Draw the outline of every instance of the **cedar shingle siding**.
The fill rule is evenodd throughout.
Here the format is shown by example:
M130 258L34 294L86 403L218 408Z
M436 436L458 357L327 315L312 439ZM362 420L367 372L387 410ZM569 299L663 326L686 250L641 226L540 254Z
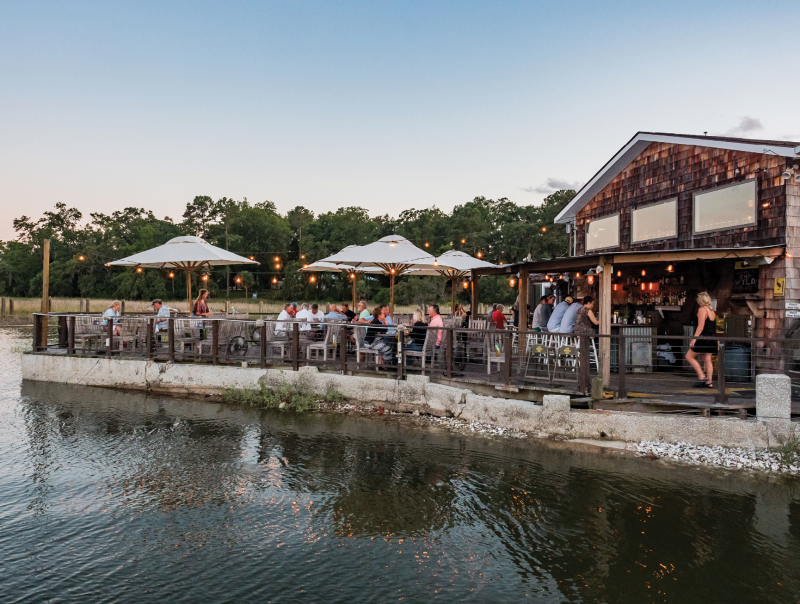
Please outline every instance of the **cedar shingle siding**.
M652 143L577 214L577 255L585 255L585 230L587 221L620 212L620 245L615 251L661 250L724 247L783 245L786 240L786 188L781 177L787 163L785 158L769 154L752 153L699 146ZM758 181L757 213L758 221L756 226L744 227L692 236L692 217L693 194L754 178ZM631 244L631 213L634 208L669 199L678 198L678 237L666 240ZM770 202L767 208L761 206L766 202Z

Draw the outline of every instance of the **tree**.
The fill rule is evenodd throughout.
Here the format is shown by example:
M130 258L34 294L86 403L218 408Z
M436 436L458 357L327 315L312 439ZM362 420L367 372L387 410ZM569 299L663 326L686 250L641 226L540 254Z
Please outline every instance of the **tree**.
M237 279L241 285L245 288L245 298L249 297L248 294L248 289L254 285L255 281L253 274L250 271L244 270L238 273Z

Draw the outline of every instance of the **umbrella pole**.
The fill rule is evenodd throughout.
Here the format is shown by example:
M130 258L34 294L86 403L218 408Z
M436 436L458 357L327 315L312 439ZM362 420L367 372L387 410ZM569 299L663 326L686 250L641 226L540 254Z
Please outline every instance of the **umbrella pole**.
M352 273L352 305L351 310L355 311L357 304L357 299L356 301L357 293L356 295L357 290L356 281L357 281L357 277L356 273Z
M451 318L454 314L455 306L455 278L451 278Z
M189 311L191 315L191 295L192 291L191 278L192 271L187 271L187 302L189 306Z
M394 316L394 293L395 277L394 273L390 273L390 315Z

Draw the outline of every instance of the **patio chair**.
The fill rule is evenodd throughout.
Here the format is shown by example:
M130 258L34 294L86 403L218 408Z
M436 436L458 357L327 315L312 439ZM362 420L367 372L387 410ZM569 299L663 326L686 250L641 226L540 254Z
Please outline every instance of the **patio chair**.
M366 334L366 327L362 326L356 326L354 330L354 334L356 342L356 363L358 368L360 368L362 354L365 359L365 364L369 363L368 359L371 355L374 359L374 364L377 371L379 352L370 348L366 348L364 342Z
M472 358L472 351L474 350L480 353L477 356L483 359L487 344L485 333L469 332L467 335L467 340L465 346L468 357ZM469 322L469 329L486 331L487 327L487 320L481 319L471 319Z
M187 346L194 352L194 356L198 358L201 339L202 319L177 319L174 326L175 332L175 341L178 350L184 359Z
M76 317L75 334L75 342L76 348L80 345L83 354L87 354L94 347L95 350L99 350L100 344L100 339L104 337L101 322L98 318L86 316Z
M339 329L339 325L323 325L324 337L322 341L309 343L306 347L306 359L311 360L312 356L312 352L315 353L316 359L319 360L319 353L323 352L323 361L327 361L328 351L330 351L334 361L336 357L336 348L333 343L332 338L335 331Z
M504 330L488 330L486 337L487 371L487 375L491 374L493 363L499 366L505 363L505 341L506 339Z
M438 329L427 329L424 342L421 351L405 350L406 366L408 365L408 359L419 358L421 359L421 365L422 375L425 375L427 357L430 357L430 368L432 372L435 368L436 352L435 344L438 332Z

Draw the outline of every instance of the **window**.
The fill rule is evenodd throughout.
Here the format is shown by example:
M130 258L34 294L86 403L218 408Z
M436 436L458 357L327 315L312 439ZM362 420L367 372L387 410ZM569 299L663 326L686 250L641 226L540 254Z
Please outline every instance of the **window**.
M756 203L757 192L755 179L734 185L726 186L694 195L694 233L700 233L737 228L757 224Z
M632 211L631 239L632 243L677 237L677 199L672 199L664 202L651 205L636 209Z
M619 247L619 214L593 220L588 224L586 231L586 251L615 247Z

